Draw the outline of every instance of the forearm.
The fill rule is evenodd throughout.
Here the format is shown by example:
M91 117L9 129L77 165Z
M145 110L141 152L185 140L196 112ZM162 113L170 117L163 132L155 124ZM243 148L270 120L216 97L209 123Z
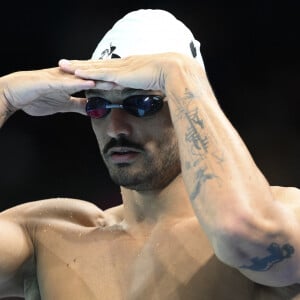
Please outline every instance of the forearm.
M246 239L250 236L261 236L256 240L258 248L261 241L263 248L268 241L268 236L271 232L274 238L278 227L273 227L272 220L275 215L277 220L278 210L269 210L273 203L273 198L268 183L254 162L245 145L218 105L211 88L205 75L200 69L190 71L177 66L172 73L177 75L167 81L168 86L166 86L168 101L174 126L178 139L183 177L196 215L211 241L216 251L221 251L225 257L229 246L236 242L233 238L242 237L238 242L242 243L243 235ZM247 240L250 244L255 241Z

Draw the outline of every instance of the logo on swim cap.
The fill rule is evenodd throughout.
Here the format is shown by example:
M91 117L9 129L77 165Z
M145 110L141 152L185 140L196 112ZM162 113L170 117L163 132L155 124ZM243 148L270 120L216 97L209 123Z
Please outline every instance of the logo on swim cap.
M197 50L192 40L190 43L190 48L192 55L194 58L197 57Z
M122 18L118 20L104 36L98 44L92 55L92 59L123 58L136 55L147 55L152 54L174 52L184 54L194 58L204 67L200 49L200 42L196 40L188 27L169 12L158 9L140 9L128 13Z
M111 42L110 44L110 48L106 49L102 51L100 56L99 59L103 59L116 58L122 58L117 54L112 52L114 52L116 48L116 46L113 46Z

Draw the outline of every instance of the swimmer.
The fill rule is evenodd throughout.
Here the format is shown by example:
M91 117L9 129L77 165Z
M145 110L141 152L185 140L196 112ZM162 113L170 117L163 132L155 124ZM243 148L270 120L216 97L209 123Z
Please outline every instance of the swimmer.
M90 60L60 60L57 67L41 70L16 72L0 78L0 117L2 125L17 109L34 116L48 115L59 112L76 112L90 117L102 157L114 182L120 186L123 204L106 210L83 200L60 198L30 202L7 209L0 214L0 297L19 296L27 299L60 300L141 300L249 300L300 299L299 275L300 251L299 238L300 214L300 191L293 187L271 186L257 166L239 135L221 109L208 80L200 51L200 44L184 24L167 11L142 9L127 14L113 25L97 46ZM77 98L71 95L84 90L87 98Z

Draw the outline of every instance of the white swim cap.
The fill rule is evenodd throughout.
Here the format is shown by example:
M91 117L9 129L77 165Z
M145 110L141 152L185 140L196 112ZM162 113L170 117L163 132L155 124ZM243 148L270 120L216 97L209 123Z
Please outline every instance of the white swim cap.
M93 59L122 58L133 55L152 54L168 52L176 52L188 55L195 58L204 68L204 65L200 51L200 43L194 37L192 33L182 22L177 19L170 13L166 11L157 9L140 9L126 14L123 18L116 22L113 26L105 35L99 43L92 56Z

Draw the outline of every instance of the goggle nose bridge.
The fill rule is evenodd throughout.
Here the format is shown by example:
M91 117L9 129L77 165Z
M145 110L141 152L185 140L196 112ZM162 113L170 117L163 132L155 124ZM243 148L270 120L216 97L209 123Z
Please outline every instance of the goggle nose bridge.
M106 109L119 108L123 109L123 107L124 109L123 104L116 104L110 103L112 104L105 104L105 107Z

